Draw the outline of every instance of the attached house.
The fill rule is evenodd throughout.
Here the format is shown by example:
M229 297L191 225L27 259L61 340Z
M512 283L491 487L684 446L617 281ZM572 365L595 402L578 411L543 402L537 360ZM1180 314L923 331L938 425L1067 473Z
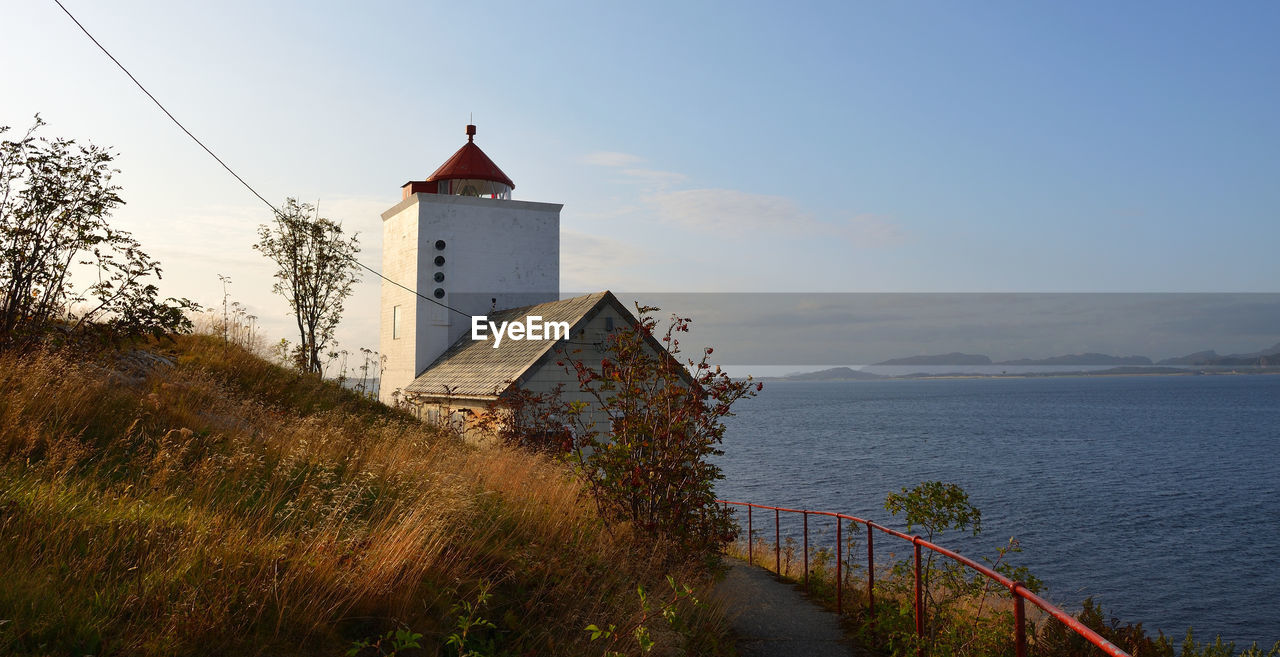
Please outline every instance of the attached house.
M473 339L471 333L460 337L403 390L403 400L425 419L450 421L464 427L488 410L492 404L516 387L537 394L550 394L560 387L562 400L594 402L586 393L581 392L576 374L564 364L566 354L598 370L609 333L637 321L612 293L604 291L557 301L488 313L481 339ZM496 336L489 326L501 327L518 322L527 327L541 325L538 337L514 339L508 335ZM589 418L607 428L607 417L595 412Z

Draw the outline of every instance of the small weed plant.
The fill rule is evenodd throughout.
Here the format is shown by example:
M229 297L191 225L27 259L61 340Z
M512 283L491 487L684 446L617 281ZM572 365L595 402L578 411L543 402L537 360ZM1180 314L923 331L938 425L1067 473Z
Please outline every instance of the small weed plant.
M584 628L593 643L600 642L604 647L603 657L624 657L628 648L643 654L651 653L655 647L654 630L650 625L655 615L662 618L668 630L684 638L687 645L695 639L694 624L690 620L690 615L709 609L707 605L696 597L692 588L686 585L678 585L673 577L667 576L667 583L670 592L655 604L653 597L641 586L637 588L640 610L621 630L617 624L610 624L604 629L592 623Z
M496 625L482 616L482 612L491 598L489 583L485 582L480 585L475 602L463 600L453 605L450 612L456 619L454 629L445 639L445 654L451 657L498 657L500 643Z
M412 632L407 628L400 628L387 631L384 635L373 639L356 640L345 653L346 657L363 657L371 655L382 657L396 657L406 650L422 647L420 641L424 635Z

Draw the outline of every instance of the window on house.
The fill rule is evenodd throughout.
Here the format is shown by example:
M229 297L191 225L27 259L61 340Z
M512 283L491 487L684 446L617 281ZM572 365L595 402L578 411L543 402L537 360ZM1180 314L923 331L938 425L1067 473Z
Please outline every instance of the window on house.
M614 330L615 326L614 321L614 317L608 315L605 319L605 330L611 332Z
M397 305L393 307L393 312L392 325L393 339L400 339L401 335L401 306Z

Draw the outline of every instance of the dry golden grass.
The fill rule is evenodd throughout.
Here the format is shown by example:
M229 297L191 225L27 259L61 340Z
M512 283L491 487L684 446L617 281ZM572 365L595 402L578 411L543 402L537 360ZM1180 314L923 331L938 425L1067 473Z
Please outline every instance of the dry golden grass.
M641 544L623 527L606 528L562 464L512 449L469 447L452 436L322 381L290 372L215 338L191 335L165 347L175 367L123 367L117 355L101 354L92 360L64 353L0 354L0 585L0 654L339 654L354 641L403 625L426 635L423 654L435 654L458 620L454 604L475 600L482 584L492 584L492 596L480 613L497 626L483 635L511 654L600 654L602 647L588 643L585 625L631 624L639 610L635 587L662 588L669 560L660 547ZM717 642L724 623L712 612L699 618L701 649ZM690 570L673 574L685 581L698 576Z

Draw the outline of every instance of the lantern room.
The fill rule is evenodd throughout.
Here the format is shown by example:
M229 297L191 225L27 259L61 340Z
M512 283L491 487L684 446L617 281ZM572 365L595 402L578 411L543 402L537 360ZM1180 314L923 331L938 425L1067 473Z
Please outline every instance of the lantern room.
M406 199L417 193L466 196L495 199L510 200L514 183L474 142L477 126L470 124L466 126L467 142L442 165L424 181L409 181L402 188L402 198Z

